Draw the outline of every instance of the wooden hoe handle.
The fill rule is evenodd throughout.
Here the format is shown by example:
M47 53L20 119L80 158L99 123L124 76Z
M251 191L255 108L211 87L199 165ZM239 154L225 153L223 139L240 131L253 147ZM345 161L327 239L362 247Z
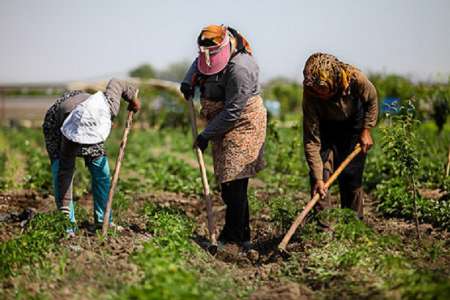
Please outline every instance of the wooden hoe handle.
M207 177L206 169L203 157L203 154L199 147L195 147L196 154L202 181L204 197L206 202L207 210L207 223L210 241L212 245L217 245L217 242L215 233L214 216L212 206L212 202L209 185ZM193 138L195 140L198 134L195 111L192 98L188 100L189 112L191 122L191 126Z
M320 199L320 194L316 193L310 201L306 205L302 212L298 215L286 234L281 242L278 247L279 251L284 251L291 238L304 219L311 210ZM361 151L360 143L358 144L353 151L341 164L325 183L325 187L328 189L337 178L340 174L347 166Z
M111 185L108 196L108 200L106 210L103 218L102 235L106 237L109 225L109 221L111 213L112 202L115 190L118 180L121 166L124 156L126 146L129 132L130 132L133 118L133 112L129 110L126 123L118 155L116 162L112 179Z

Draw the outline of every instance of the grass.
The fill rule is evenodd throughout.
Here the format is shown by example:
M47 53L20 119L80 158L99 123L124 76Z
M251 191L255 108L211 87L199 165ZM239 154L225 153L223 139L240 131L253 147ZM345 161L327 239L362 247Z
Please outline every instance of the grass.
M317 298L334 299L371 298L440 299L448 294L449 273L445 258L449 258L448 241L431 240L421 245L412 240L400 240L400 235L388 236L378 233L355 218L352 212L344 210L332 210L322 216L334 224L334 233L322 232L312 222L302 230L299 237L303 247L294 253L290 260L282 263L281 272L270 273L270 281L274 284L283 279L304 284L313 289ZM85 295L122 299L212 299L245 298L262 282L233 272L240 269L239 265L218 263L192 242L195 220L191 220L181 211L147 204L140 215L147 219L146 230L153 236L129 257L128 265L137 265L138 279L128 281L100 274L103 269L96 270L96 283ZM113 206L115 222L126 225L129 209L137 207L133 202L137 197L157 191L169 191L189 196L201 193L201 185L191 147L190 133L171 129L135 131L131 133ZM266 226L277 229L275 234L283 234L303 205L298 191L309 192L308 170L304 160L299 126L287 129L272 122L269 128L266 153L268 168L258 176L266 186L249 190L250 212L256 219L263 214L270 216ZM61 223L56 215L45 214L36 219L37 225L32 225L21 235L2 244L0 267L2 283L31 269L36 274L29 282L49 281L68 285L71 280L82 280L87 276L83 266L73 266L58 243ZM16 162L23 167L28 178L15 186L19 188L29 187L43 193L51 192L49 163L46 157L40 132L33 130L2 130L0 136L1 153L0 158L0 178L5 180L5 170L12 166L10 153L12 149L27 159ZM393 176L379 146L369 156L367 167L368 190L390 193L376 195L384 200L385 210L379 210L386 215L402 216L408 220L408 200L396 196L405 194L403 185L385 181ZM429 141L428 156L423 151L423 171L420 175L422 186L428 188L443 187L446 183L435 173L441 166L433 159L440 156L448 138L444 136L442 145ZM89 174L82 161L78 159L75 187L76 198L85 195L90 189ZM443 224L448 216L445 211L439 212L430 199L418 199L423 205L423 211L436 218L436 224ZM107 145L111 171L117 154L121 131L116 129ZM33 293L18 287L16 298L28 299L34 297L38 299L53 298L43 289ZM84 207L76 205L77 220L87 220L89 214ZM96 248L103 264L109 262L110 256L102 245ZM53 253L51 262L47 261L46 253ZM207 163L211 165L211 157L206 155ZM209 174L212 187L215 179ZM80 237L80 243L89 241ZM194 160L194 165L186 159ZM12 188L10 183L5 189Z
M314 224L308 224L302 233L301 239L305 246L304 253L297 253L286 262L282 272L287 277L307 284L317 290L321 298L330 299L374 298L387 299L391 298L396 294L400 294L402 299L445 299L450 293L450 283L448 270L433 270L417 266L414 259L407 255L403 244L398 237L378 234L357 218L353 211L345 209L332 209L323 212L321 217L333 224L333 232L320 232ZM441 244L435 244L430 251L440 251ZM427 250L420 247L414 251L423 252Z
M228 291L224 290L225 285L233 286L227 277L224 282L223 276L208 270L209 276L204 278L193 264L205 258L205 254L191 240L195 224L181 212L170 208L164 208L153 205L145 205L144 214L148 218L147 229L153 234L153 238L148 242L144 244L143 249L133 256L132 261L138 265L143 272L143 276L140 282L127 288L119 295L118 299L223 299L227 298ZM223 283L219 289L209 284L213 282L211 275Z
M34 264L42 265L46 259L46 254L57 249L57 243L64 234L66 229L69 225L69 223L65 216L58 212L47 214L39 214L34 218L29 223L24 234L0 244L0 280L10 276L14 276L21 267Z

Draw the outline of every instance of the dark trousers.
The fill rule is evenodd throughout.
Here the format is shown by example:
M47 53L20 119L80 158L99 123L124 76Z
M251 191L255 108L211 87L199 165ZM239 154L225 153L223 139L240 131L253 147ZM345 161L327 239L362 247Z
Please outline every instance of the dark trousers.
M223 200L226 205L226 209L225 224L219 238L220 241L237 242L241 242L250 241L249 211L247 192L249 178L244 178L221 184L222 191L221 195Z
M338 177L339 193L340 191L341 208L349 208L355 211L361 220L363 217L363 197L362 182L365 160L365 155L359 154ZM347 141L347 144L340 143L332 145L326 145L321 148L321 156L324 163L323 179L326 181L352 151L357 142ZM328 196L318 201L317 210L321 210L330 207L330 201ZM315 180L311 179L312 187Z
M324 167L323 176L325 182L331 175L354 149L359 140L362 129L362 125L364 116L364 110L360 101L355 101L355 113L348 120L342 121L322 121L320 125L321 150L320 153ZM363 199L362 182L365 160L365 155L361 153L353 159L339 176L338 181L342 208L349 208L355 211L361 220L363 217ZM319 210L329 206L329 198L328 197L319 201L318 206ZM311 177L311 182L313 185L314 181Z

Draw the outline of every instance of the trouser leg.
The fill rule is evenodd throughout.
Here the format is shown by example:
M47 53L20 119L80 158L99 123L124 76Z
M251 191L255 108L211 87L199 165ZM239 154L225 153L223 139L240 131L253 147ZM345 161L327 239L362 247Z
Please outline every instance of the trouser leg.
M246 178L224 183L222 185L222 198L227 207L226 209L225 224L221 233L219 239L227 241L240 242L250 241L249 211L247 192L248 184L248 178Z
M57 177L57 183L55 186L55 195L57 199L57 204L62 212L68 215L71 222L75 222L74 208L72 191L73 187L73 178L75 169L75 165L76 155L79 149L80 144L74 143L63 137L61 148L61 152L60 157L59 164L52 165L52 171L54 167Z
M62 203L61 194L59 190L58 181L58 175L60 162L59 159L54 159L56 160L52 160L51 165L52 179L52 183L53 187L56 206L59 211L62 207ZM69 212L70 210L69 217L70 221L74 223L76 221L75 220L74 204L72 200L69 205Z
M341 174L338 179L340 192L341 202L341 208L349 208L355 211L360 219L363 219L364 212L363 211L363 195L362 182L365 160L365 155L360 154L354 158L354 159ZM346 158L341 156L340 161ZM349 153L344 153L347 155Z
M323 179L325 183L331 175L332 173L334 163L333 160L333 151L330 149L324 149L322 150L321 151L321 157L323 164ZM331 203L330 198L328 193L323 199L321 197L314 208L316 212L319 212L331 207ZM314 184L315 184L315 180L312 175L312 172L310 172L310 183L311 193L312 195Z
M106 156L102 156L94 159L86 159L85 161L91 175L92 190L94 202L94 213L95 223L100 224L103 222L104 214L106 209L108 198L109 191L110 187L110 171L108 163L108 160ZM112 222L112 212L111 212L109 221Z

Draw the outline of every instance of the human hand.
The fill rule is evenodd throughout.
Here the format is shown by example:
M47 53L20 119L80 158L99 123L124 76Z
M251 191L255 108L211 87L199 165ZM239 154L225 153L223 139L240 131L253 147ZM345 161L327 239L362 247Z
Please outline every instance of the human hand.
M313 187L312 193L312 197L314 197L318 192L320 195L320 196L322 199L325 198L326 195L328 191L328 187L327 189L323 180L316 180L316 181Z
M127 109L136 113L137 112L141 109L141 102L139 98L136 98L131 101L130 101Z
M362 151L364 154L368 154L367 153L373 145L373 140L371 136L370 131L370 130L366 128L361 132L360 139L359 138Z

